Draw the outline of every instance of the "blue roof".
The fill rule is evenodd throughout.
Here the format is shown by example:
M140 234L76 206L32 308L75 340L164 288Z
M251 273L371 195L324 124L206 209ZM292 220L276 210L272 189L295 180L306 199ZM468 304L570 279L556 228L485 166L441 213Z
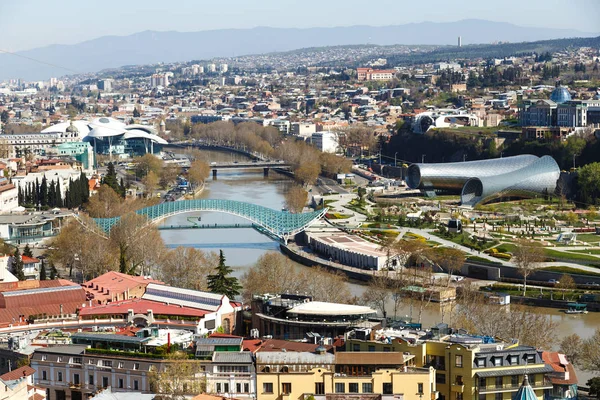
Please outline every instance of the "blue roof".
M526 375L525 373L523 382L521 386L517 392L515 394L512 399L513 400L537 400L537 396L532 388L529 383L527 373Z
M557 86L553 91L550 96L550 100L551 100L558 104L561 104L571 100L571 96L567 88L566 88L562 86Z

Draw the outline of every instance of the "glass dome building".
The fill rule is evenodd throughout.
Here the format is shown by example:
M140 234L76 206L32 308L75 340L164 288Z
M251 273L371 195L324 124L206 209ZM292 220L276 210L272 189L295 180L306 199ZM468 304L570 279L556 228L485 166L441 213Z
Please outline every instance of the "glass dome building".
M561 87L559 82L558 81L556 87L553 91L550 96L550 100L558 104L561 104L571 100L572 99L570 94L567 88L562 86Z

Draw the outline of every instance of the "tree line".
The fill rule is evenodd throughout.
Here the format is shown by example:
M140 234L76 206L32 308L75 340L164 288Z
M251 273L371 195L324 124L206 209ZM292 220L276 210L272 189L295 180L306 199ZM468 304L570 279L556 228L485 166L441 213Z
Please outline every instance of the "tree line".
M85 174L81 172L80 176L74 180L70 178L68 187L63 198L61 186L59 180L49 180L44 175L40 183L38 179L34 182L30 182L26 185L18 187L18 204L26 208L35 208L39 206L43 210L56 207L60 208L63 207L71 209L79 207L86 203L89 199L89 185L88 180Z

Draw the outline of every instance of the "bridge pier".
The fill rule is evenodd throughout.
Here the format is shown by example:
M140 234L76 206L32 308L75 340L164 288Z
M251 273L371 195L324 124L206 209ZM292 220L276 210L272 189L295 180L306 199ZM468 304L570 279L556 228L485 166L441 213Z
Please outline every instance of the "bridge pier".
M212 170L213 180L217 180L217 169L214 169Z
M270 168L269 167L265 167L264 169L263 167L264 177L268 177L269 176L269 172Z

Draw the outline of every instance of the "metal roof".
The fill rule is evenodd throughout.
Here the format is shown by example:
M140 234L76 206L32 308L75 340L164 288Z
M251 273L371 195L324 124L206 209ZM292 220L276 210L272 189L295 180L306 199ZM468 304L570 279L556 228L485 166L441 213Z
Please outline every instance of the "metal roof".
M245 351L247 352L215 352L213 355L213 362L216 363L241 364L251 364L253 361L251 352Z
M87 333L83 332L79 332L71 335L71 339L78 339L94 341L118 342L123 343L129 343L142 344L152 339L151 337L146 338L134 337L115 334Z
M546 365L543 367L526 368L512 369L501 369L486 371L477 371L476 374L479 377L487 377L506 376L517 375L532 374L547 373L553 371L552 367Z
M237 345L241 345L244 339L240 338L199 338L197 339L196 340L196 344L199 345L226 345L230 346Z

